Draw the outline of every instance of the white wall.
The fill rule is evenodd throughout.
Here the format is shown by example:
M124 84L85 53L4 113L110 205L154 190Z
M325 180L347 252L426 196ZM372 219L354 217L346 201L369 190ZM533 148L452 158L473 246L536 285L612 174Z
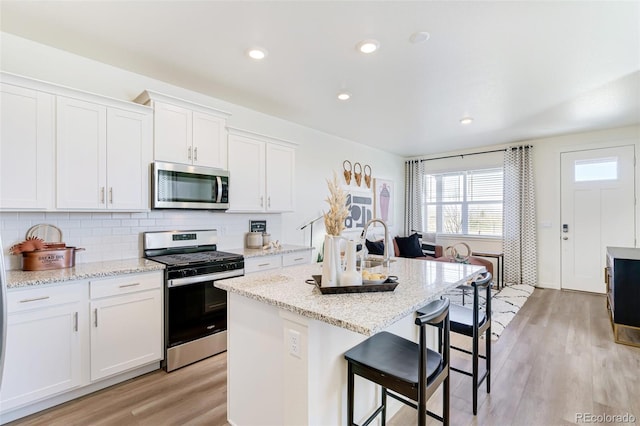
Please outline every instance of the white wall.
M220 250L242 247L243 233L248 230L248 220L266 218L272 238L290 244L309 245L309 229L302 231L296 230L301 224L320 215L328 207L324 200L328 193L325 179L330 178L334 170L341 172L344 159L371 165L373 178L393 179L401 190L404 174L403 161L400 157L218 99L56 49L5 33L0 33L0 70L124 100L132 100L144 90L148 89L199 103L230 112L229 126L252 131L299 144L296 154L296 209L293 213L256 215L198 212L159 212L120 214L58 213L0 213L0 223L5 253L10 245L21 240L30 225L43 222L61 225L68 245L87 246L87 252L78 256L78 261L109 260L141 256L141 246L135 249L136 241L140 241L140 232L147 230L186 228L205 226L221 229ZM396 218L402 219L403 191L397 189L394 214ZM319 247L323 228L321 220L314 228L314 245ZM15 269L16 258L8 255L10 263ZM404 225L396 219L395 228L401 230ZM87 235L88 229L93 233L103 235Z
M538 229L537 233L538 249L538 286L557 289L561 288L561 238L560 183L560 156L563 152L628 145L635 145L636 157L640 156L640 125L596 131L570 134L539 139L515 142L511 145L527 144L534 145L533 153ZM427 162L427 170L434 172L466 169L474 167L492 167L500 164L502 153L495 153L440 160ZM437 242L445 247L460 241L466 241L474 251L502 251L502 239L439 236ZM636 199L640 198L640 169L637 163L635 168L636 186ZM640 242L640 209L636 208L636 241ZM510 145L486 146L475 151L487 151L504 148ZM435 157L463 154L465 152L451 152L430 156Z
M560 154L564 152L627 145L635 145L636 159L640 154L640 125L620 128L567 135L534 140L525 142L534 144L534 165L537 196L538 243L539 287L560 288L561 280L561 234L560 189ZM636 241L640 241L640 212L636 205ZM637 200L640 187L640 171L636 162L635 171L636 183L635 187Z

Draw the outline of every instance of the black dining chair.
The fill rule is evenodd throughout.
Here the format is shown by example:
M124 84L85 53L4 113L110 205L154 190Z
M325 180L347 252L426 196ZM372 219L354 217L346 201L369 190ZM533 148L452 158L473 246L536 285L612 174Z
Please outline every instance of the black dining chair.
M422 309L422 314L416 318L415 323L419 328L419 344L387 332L381 332L372 336L346 352L344 356L348 364L347 409L348 425L355 425L354 420L354 380L356 374L382 387L381 404L362 425L367 426L378 414L382 414L381 425L386 425L386 411L387 395L418 410L418 425L425 426L427 414L441 421L445 425L449 425L449 299L439 299L431 302ZM442 417L426 409L427 401L442 383L443 385L443 396ZM438 327L440 347L439 352L426 348L426 324Z
M472 372L467 371L451 366L451 370L472 377L473 393L473 414L477 415L478 395L478 387L486 380L487 393L490 393L491 347L491 291L492 273L486 272L481 278L477 278L470 285L473 289L473 307L469 307L451 304L450 309L450 332L472 337L472 351L455 346L450 344L451 349L472 355ZM479 354L479 338L484 332L485 336L485 355ZM479 377L479 357L485 360L486 371ZM483 307L481 307L479 295L482 289L486 289L486 299ZM431 311L428 304L417 311L418 315Z

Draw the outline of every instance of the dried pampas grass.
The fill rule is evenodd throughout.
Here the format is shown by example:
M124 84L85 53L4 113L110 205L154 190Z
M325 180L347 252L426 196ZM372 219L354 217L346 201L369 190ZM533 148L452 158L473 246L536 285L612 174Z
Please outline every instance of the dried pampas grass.
M345 220L348 215L348 210L346 206L347 195L339 186L336 172L334 170L332 182L327 179L327 183L330 194L325 201L329 204L329 211L324 214L324 220L326 231L328 235L339 236L345 228Z

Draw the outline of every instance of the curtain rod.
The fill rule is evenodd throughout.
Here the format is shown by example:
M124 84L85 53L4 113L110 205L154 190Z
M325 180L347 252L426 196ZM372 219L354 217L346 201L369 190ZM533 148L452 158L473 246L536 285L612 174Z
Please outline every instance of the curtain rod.
M504 152L509 149L530 148L533 146L531 145L523 145L525 146L520 146L501 149L492 150L462 154L445 156L434 158L415 160L422 162L443 159L454 158L458 157L463 158L466 156L476 155L483 154L499 152Z

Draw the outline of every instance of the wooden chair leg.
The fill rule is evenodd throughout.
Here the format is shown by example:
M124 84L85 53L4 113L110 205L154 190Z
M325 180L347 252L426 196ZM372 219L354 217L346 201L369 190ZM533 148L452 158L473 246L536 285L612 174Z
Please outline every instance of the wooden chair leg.
M381 422L381 426L385 426L386 425L386 421L387 393L387 389L384 387L382 387L382 396L381 400L382 404L382 413L381 411L382 417Z
M490 393L491 366L491 326L487 330L485 340L486 338L486 369L487 373L486 382L487 393Z
M450 398L450 387L449 376L447 376L443 384L443 393L444 391L443 400L443 415L442 413L443 421L443 426L449 426Z
M473 337L472 358L472 376L473 388L472 386L473 394L473 414L475 415L477 414L478 390L478 351L479 347L478 336L477 332L475 332Z
M348 364L348 369L347 404L347 424L350 426L354 425L354 377L352 365L349 361Z
M427 406L426 399L424 395L424 390L419 390L418 403L418 425L421 426L426 426L427 412Z

